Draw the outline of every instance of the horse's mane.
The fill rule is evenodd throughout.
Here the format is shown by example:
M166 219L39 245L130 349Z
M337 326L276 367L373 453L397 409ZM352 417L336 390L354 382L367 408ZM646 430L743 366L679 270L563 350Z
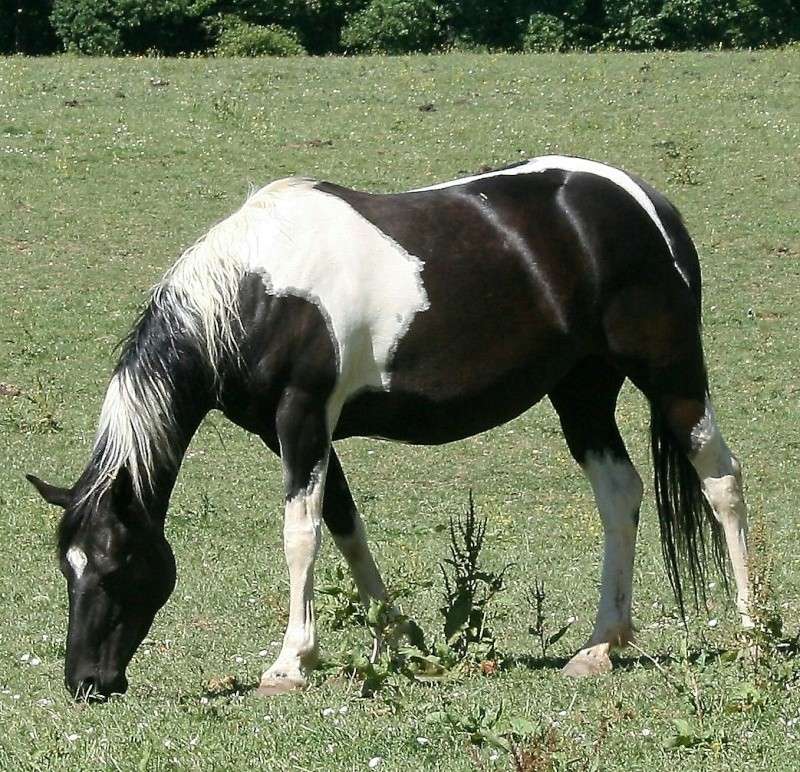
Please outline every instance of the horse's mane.
M174 373L177 365L187 354L196 357L218 387L222 368L237 358L241 327L238 310L238 294L240 282L246 270L247 256L241 248L247 241L249 218L247 205L217 225L185 252L152 290L150 298L130 331L120 344L120 353L105 395L90 461L81 488L83 501L106 493L121 467L126 467L130 473L135 495L141 500L145 491L152 490L156 469L163 464L173 467L179 463L183 433L176 414Z

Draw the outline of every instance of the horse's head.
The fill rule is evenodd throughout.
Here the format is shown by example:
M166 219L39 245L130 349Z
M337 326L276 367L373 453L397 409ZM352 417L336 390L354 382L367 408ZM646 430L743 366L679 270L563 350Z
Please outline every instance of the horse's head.
M156 613L164 604L174 588L176 576L175 561L161 524L153 521L133 494L129 472L123 467L109 489L100 496L84 499L78 490L52 486L30 475L28 479L48 503L65 509L59 529L59 554L61 570L68 582L69 616L66 651L65 682L67 689L78 699L102 699L127 689L126 669L134 653L148 632Z

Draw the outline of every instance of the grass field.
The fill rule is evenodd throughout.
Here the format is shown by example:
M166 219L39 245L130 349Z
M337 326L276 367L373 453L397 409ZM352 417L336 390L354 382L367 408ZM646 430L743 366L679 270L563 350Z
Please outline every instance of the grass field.
M536 56L471 56L260 61L0 59L0 769L193 769L434 770L509 769L510 759L503 749L470 743L468 725L503 705L503 721L524 717L528 770L800 769L800 703L793 660L756 667L734 654L741 648L730 601L712 590L709 613L692 613L687 636L678 618L661 561L650 485L642 513L634 597L639 646L658 660L660 670L635 650L623 653L613 674L591 681L564 680L557 669L589 636L597 599L602 532L587 486L566 452L553 411L544 403L508 425L449 447L421 449L359 439L341 443L340 456L368 525L371 542L389 585L408 588L403 604L432 636L439 632L440 579L437 564L446 554L448 517L464 510L469 488L489 522L488 566L514 562L496 605L493 628L508 665L492 676L465 672L432 686L409 682L361 700L357 684L329 669L306 691L265 702L250 692L283 633L288 585L281 552L280 465L255 441L214 415L201 428L184 463L167 528L179 565L179 586L129 668L129 695L102 706L74 705L62 687L67 594L53 555L55 512L47 510L22 477L28 470L56 483L72 483L86 460L115 345L127 330L150 285L207 226L239 206L251 186L294 173L373 190L398 190L552 151L591 157L634 170L666 192L682 211L699 247L704 274L705 341L713 392L724 431L744 464L752 520L766 533L777 602L789 633L800 628L800 554L797 533L800 336L800 49L779 52ZM621 425L643 479L649 479L646 405L627 386L619 407ZM536 577L546 584L548 625L577 621L542 661L525 595ZM368 632L355 624L333 631L331 613L319 611L323 654L334 662L369 647ZM321 584L335 581L339 559L328 539L318 565ZM209 681L230 676L245 687L219 696L207 693Z

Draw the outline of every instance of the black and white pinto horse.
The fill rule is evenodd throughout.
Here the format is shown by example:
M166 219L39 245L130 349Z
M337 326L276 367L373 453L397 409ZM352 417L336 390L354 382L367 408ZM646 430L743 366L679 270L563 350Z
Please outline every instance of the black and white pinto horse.
M683 609L682 577L702 592L708 550L719 560L723 537L731 560L743 624L749 624L746 523L740 468L720 433L710 401L700 333L700 275L696 251L676 209L648 184L612 166L577 158L551 156L401 194L370 194L307 179L282 179L263 188L186 252L161 281L126 342L106 394L91 459L73 488L59 488L28 477L46 500L65 509L59 529L59 555L70 593L65 682L75 696L98 698L127 689L126 667L176 583L175 559L163 533L168 504L183 454L205 414L215 407L281 456L285 493L284 546L290 581L289 620L280 654L260 679L263 694L304 687L317 654L313 599L313 571L323 520L348 563L364 603L386 595L332 440L359 435L419 444L447 443L495 427L548 396L560 418L568 447L590 482L603 523L605 542L600 598L594 632L564 670L577 676L609 670L609 651L632 640L631 604L634 551L643 487L614 422L616 400L625 377L650 401L656 499L668 576Z

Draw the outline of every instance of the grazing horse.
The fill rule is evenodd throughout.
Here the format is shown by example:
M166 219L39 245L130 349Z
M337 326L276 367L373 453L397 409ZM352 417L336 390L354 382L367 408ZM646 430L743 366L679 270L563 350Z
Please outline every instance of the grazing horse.
M455 441L502 424L548 396L558 414L569 450L589 480L603 524L605 545L599 606L592 635L564 669L575 676L609 670L609 650L631 641L632 566L643 487L617 428L614 405L626 377L649 399L657 508L668 577L683 610L682 577L702 592L709 550L720 564L723 541L732 565L742 622L749 625L746 520L739 465L722 437L711 403L700 335L700 275L696 250L675 208L647 183L616 168L579 158L548 156L478 175L398 194L371 194L308 179L284 179L266 186L186 252L163 278L124 345L103 403L94 447L84 472L71 488L59 488L28 476L45 500L65 508L58 532L59 556L70 594L65 683L77 697L100 698L127 689L126 667L175 585L175 560L163 532L168 503L187 445L208 410L218 409L281 456L285 492L284 546L290 581L289 620L280 654L260 679L266 695L304 686L317 654L313 599L313 569L324 521L349 565L363 602L385 599L385 590L332 440L361 435L418 444Z

